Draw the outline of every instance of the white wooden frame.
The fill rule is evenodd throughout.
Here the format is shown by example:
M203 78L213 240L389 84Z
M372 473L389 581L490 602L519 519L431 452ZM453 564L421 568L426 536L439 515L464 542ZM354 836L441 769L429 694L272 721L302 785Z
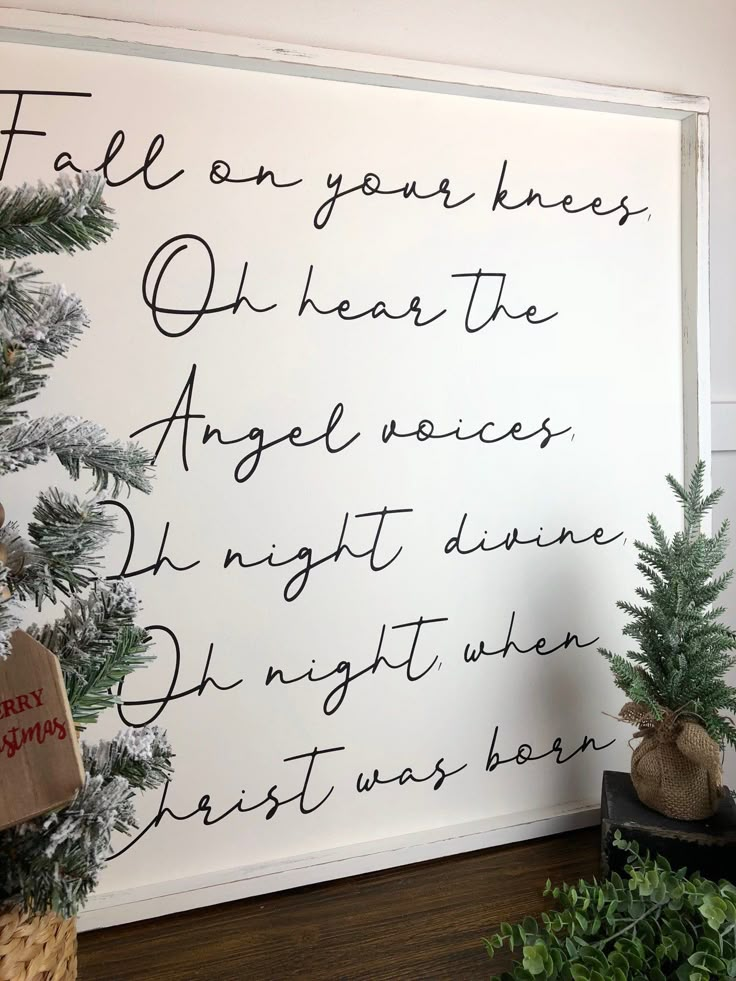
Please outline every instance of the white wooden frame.
M518 102L676 119L681 124L681 256L685 471L699 458L709 460L711 451L708 225L709 187L708 98L516 74L291 45L182 29L0 7L0 41L34 45L54 46L250 70ZM525 813L304 855L285 861L234 869L93 897L79 922L82 929L96 928L326 880L550 834L598 823L600 809L590 801ZM721 413L736 420L736 402ZM735 445L717 445L715 449L736 449Z

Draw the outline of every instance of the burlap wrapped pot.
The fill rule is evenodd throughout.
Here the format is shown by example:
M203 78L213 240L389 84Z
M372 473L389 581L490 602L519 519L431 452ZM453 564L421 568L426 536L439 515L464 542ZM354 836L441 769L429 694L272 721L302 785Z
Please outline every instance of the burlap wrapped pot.
M51 912L39 916L29 915L16 906L0 908L0 981L77 981L77 939L75 919L63 919Z
M713 815L717 809L722 789L721 755L718 745L697 722L666 709L661 709L662 718L657 720L648 708L633 702L627 702L620 714L622 719L639 727L634 738L642 738L632 755L631 770L632 780L639 799L647 806L671 818L679 820L703 820Z

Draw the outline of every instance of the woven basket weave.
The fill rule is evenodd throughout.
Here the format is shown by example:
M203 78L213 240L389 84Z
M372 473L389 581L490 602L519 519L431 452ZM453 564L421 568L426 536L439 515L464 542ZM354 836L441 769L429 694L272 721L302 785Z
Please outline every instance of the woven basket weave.
M17 906L0 909L0 981L77 981L77 939L75 919L63 919L53 913L36 916L26 914Z

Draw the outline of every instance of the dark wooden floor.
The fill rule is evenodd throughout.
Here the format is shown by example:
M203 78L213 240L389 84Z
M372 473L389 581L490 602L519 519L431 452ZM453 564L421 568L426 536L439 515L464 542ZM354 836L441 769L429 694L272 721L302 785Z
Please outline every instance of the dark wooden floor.
M546 879L569 881L598 874L599 828L351 878L80 935L80 981L278 981L289 978L329 981L470 981L489 978L492 968L481 941L502 920L515 920L549 906L541 895Z

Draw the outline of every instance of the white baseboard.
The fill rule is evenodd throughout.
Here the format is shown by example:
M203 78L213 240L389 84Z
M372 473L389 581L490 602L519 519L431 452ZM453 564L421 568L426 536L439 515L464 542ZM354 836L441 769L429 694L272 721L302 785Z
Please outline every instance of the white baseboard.
M585 802L576 802L551 809L521 812L492 819L462 824L302 855L293 858L215 872L117 891L95 894L79 917L78 928L83 931L106 927L364 873L535 838L595 825L601 820L599 806Z

